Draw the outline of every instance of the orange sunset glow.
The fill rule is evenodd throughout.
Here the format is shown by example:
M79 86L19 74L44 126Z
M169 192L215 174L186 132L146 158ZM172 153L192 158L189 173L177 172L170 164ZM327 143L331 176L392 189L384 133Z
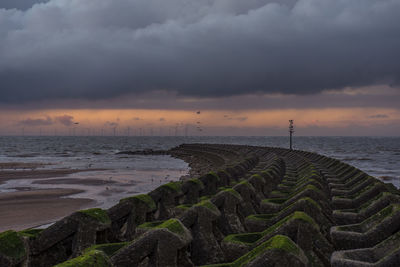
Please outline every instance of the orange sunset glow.
M235 111L229 110L200 110L200 114L191 110L157 110L135 109L90 109L23 111L17 112L13 111L1 112L0 121L7 131L3 130L3 134L19 134L23 128L25 134L37 134L39 130L41 134L50 135L55 133L59 135L68 135L72 133L71 129L75 127L75 133L86 135L113 135L116 127L116 135L170 135L175 134L175 128L180 129L178 134L183 135L183 128L188 127L191 135L223 134L228 135L232 128L244 129L248 128L259 129L258 135L268 134L268 128L276 129L275 134L285 134L287 125L287 118L293 118L299 130L297 134L302 135L310 134L308 128L312 127L333 128L343 129L357 125L359 127L383 127L400 121L400 111L395 109L375 108L334 108L318 109L298 109L246 110ZM59 119L64 117L68 118L67 123ZM140 128L142 132L134 131Z

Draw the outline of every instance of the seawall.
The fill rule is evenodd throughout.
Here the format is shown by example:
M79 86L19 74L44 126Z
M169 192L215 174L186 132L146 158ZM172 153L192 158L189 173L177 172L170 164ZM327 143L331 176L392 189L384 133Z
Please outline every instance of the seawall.
M167 151L158 151L154 153L166 153L187 161L192 168L191 177L180 182L172 182L161 186L149 193L124 199L108 210L92 209L75 212L43 230L31 229L19 232L11 231L0 233L0 266L129 266L369 266L400 266L400 191L390 184L385 184L354 167L332 158L304 151L295 151L279 148L208 144L185 144Z

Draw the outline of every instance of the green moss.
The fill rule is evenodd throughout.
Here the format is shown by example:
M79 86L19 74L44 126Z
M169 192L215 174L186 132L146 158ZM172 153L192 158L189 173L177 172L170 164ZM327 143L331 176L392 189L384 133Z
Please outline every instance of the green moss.
M243 180L239 182L239 184L249 186L250 188L250 182L249 184L248 180Z
M139 228L154 228L162 224L165 221L155 221L151 222L147 222L142 224L137 227Z
M10 230L2 233L0 233L0 254L5 255L5 256L13 259L16 261L18 261L25 257L26 253L25 249L24 244L20 236L17 232Z
M118 250L124 247L130 243L131 242L120 242L122 243L117 243L101 244L92 246L84 251L84 253L87 253L93 250L103 251L106 255L110 257L114 255Z
M222 192L227 192L232 194L238 198L241 198L240 194L235 190L231 188L226 189L222 190Z
M271 173L268 171L262 171L261 170L260 175L264 176L264 178L272 178L273 177Z
M385 185L386 190L389 190L387 191L393 194L400 195L400 191L393 185L394 184L388 183L383 184Z
M161 186L163 188L167 188L165 189L171 190L176 192L180 192L181 191L181 187L182 183L180 182L170 182L168 183L167 183Z
M293 207L293 206L297 205L298 202L305 201L310 204L312 205L319 210L321 210L321 208L319 204L315 201L309 197L303 197L305 198L301 198L295 202L286 207L282 210L281 209L280 213L284 213L288 210L292 209Z
M344 195L337 196L333 197L333 200L338 199L356 199L360 197L360 196L368 191L373 190L374 187L380 186L381 182L377 181L373 183L366 186L359 191L353 194L348 196Z
M318 229L319 229L319 226L310 216L303 212L297 211L295 212L294 212L291 219L294 220L296 219L305 221L309 223Z
M264 181L264 178L259 174L255 174L253 175L249 178L254 178L258 179L262 181Z
M239 181L233 181L229 184L232 186L236 185L238 182Z
M183 209L181 210L186 210L192 207L192 205L190 204L184 204L176 206L176 208Z
M278 250L282 250L288 253L291 253L299 256L300 250L297 246L289 237L282 235L276 235L252 250L246 254L235 261L233 263L231 266L243 266L248 263L267 250L277 249Z
M297 211L279 221L262 232L263 236L264 236L271 233L283 225L283 224L292 220L301 220L311 224L312 225L317 229L319 229L319 227L317 223L309 216L305 213L303 212Z
M76 258L74 258L63 263L57 265L54 267L105 267L110 266L110 264L108 258L104 252L97 250L92 250Z
M187 180L187 182L199 185L200 187L204 187L203 183L198 179L196 178L191 179Z
M153 199L147 194L140 194L142 195L131 196L133 197L124 198L120 200L120 203L126 201L130 201L132 200L139 201L147 205L151 210L155 210L156 209L156 205Z
M22 235L27 237L34 238L38 236L43 230L44 229L25 229L27 230L23 230L19 232Z
M175 219L170 219L155 227L156 228L166 228L172 232L180 235L184 233L184 228L182 224L179 220Z
M391 194L387 192L381 192L381 193L361 205L360 206L357 210L360 211L365 209L372 205L372 203L385 196L387 196Z
M151 222L145 223L139 226L139 228L149 228L156 229L165 228L171 231L172 232L180 235L184 233L184 227L180 221L176 219L170 219L165 221L161 221Z
M220 191L231 188L230 186L220 186L222 187L218 187L217 191Z
M314 206L318 209L321 210L321 207L320 206L316 201L309 197L304 197L306 198L301 198L300 200L306 201Z
M258 220L265 221L270 220L278 215L275 213L271 214L259 214L251 215L245 218L248 220Z
M296 184L295 189L303 187L307 185L313 185L317 187L318 188L322 188L321 181L313 178L307 178L303 179Z
M97 220L102 223L107 224L111 223L111 221L106 211L99 208L94 208L90 209L84 210L79 211L79 212L89 216Z
M200 197L200 201L207 200L211 198L213 196L209 195L204 196Z
M323 194L321 190L316 187L316 186L312 184L308 184L304 187L302 187L298 189L293 193L289 196L291 197L301 192L306 190L310 190L318 192L322 194Z
M394 212L399 210L399 206L391 206L393 205L389 206L385 208L378 212L375 216L377 216L382 217L380 216L386 217Z
M218 211L218 208L209 200L204 200L194 205L195 206L202 206L207 208L213 211Z
M382 221L386 218L390 216L396 212L399 212L400 210L400 204L392 204L381 210L372 216L365 220L360 224L365 230L369 229L374 225L376 225Z
M280 204L284 203L287 199L288 198L268 198L270 199L266 199L262 200L262 203L269 203Z
M377 181L374 183L370 184L363 188L359 191L351 195L347 196L346 196L343 198L355 199L357 198L364 193L368 191L374 187L378 186L381 183Z
M257 232L253 232L255 233L251 233L235 234L229 235L224 238L224 242L243 243L249 245L251 245L262 237L262 234Z

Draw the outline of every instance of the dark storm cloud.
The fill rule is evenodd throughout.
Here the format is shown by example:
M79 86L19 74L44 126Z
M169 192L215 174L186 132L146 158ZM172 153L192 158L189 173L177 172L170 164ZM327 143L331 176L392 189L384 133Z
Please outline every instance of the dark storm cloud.
M291 0L283 1L261 0L225 0L205 1L183 0L112 0L52 0L45 4L37 5L26 11L0 9L0 102L14 103L59 98L108 98L126 94L133 94L157 90L168 90L189 96L226 96L256 92L275 92L295 94L306 94L349 86L353 87L382 83L398 86L400 75L400 0Z
M49 1L50 0L1 0L0 3L0 8L11 9L15 8L18 9L25 10L31 8L34 4L41 3Z

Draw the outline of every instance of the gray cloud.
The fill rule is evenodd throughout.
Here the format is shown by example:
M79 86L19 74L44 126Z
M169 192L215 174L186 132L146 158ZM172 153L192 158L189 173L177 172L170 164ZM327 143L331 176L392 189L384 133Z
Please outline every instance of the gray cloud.
M378 108L399 109L400 97L400 88L390 88L386 86L377 86L375 87L361 87L354 90L327 92L309 95L256 94L252 94L215 98L201 98L178 96L173 93L159 92L155 92L144 94L138 94L110 99L94 101L80 99L51 101L39 101L34 103L16 104L0 104L0 112L3 110L27 110L50 109L115 109L173 109L192 110L195 115L198 110L237 110L260 109L289 109L322 108ZM135 117L131 120L137 120L142 118Z
M108 98L128 94L135 94L158 90L174 91L180 95L193 96L227 96L257 92L299 94L307 94L350 86L355 87L380 83L398 86L400 75L400 2L396 0L346 0L289 0L285 1L255 0L244 1L236 0L197 1L183 0L88 0L84 1L50 0L47 4L36 5L26 11L0 9L0 103L14 103L59 98L79 99Z
M33 127L38 126L46 126L53 125L54 123L52 119L48 116L45 117L47 118L41 119L43 118L31 119L33 118L28 118L24 120L19 121L18 124L24 126L29 126Z
M376 115L372 115L367 118L380 119L389 118L389 116L385 114L374 114Z
M227 120L234 120L242 122L247 120L249 118L247 117L232 117L228 115L224 115L224 119Z
M107 121L105 124L105 126L108 126L114 128L118 127L119 123L117 122L113 122Z
M65 126L70 126L74 124L74 120L73 122L74 117L69 115L61 115L63 116L59 116L55 117L55 120L60 123L64 125Z
M25 10L31 8L34 4L41 3L49 1L50 0L1 0L0 3L0 8L11 9L15 8L18 9Z

